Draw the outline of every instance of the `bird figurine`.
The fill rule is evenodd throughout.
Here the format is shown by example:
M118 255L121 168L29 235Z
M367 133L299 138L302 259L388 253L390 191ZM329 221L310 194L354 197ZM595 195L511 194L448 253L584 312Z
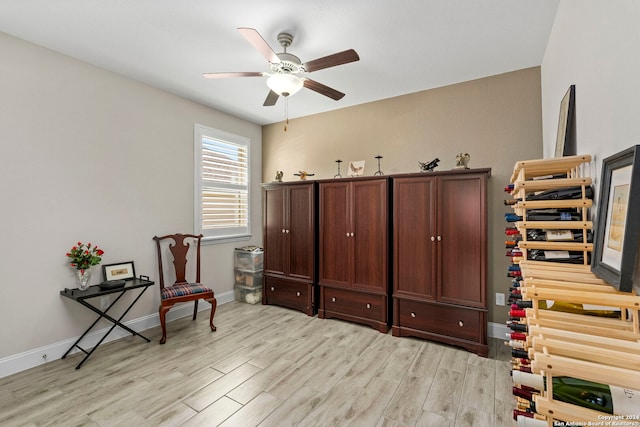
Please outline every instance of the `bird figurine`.
M422 171L425 172L433 171L438 165L440 159L436 158L428 163L424 163L419 161L418 162Z
M467 169L469 169L468 164L468 163L470 159L470 154L468 153L459 153L456 157L456 168Z
M310 176L314 176L316 174L309 173L305 171L299 171L299 173L293 175L295 176L299 176L301 180L306 180L306 178Z
M282 182L283 175L283 171L277 171L275 178L275 181L278 182Z

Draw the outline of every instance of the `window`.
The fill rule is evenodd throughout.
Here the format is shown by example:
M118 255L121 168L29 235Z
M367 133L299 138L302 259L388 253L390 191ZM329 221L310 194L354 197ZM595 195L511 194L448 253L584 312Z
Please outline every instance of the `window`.
M196 234L202 233L206 240L235 240L242 238L250 237L249 210L249 161L250 139L196 124L195 129L195 230Z

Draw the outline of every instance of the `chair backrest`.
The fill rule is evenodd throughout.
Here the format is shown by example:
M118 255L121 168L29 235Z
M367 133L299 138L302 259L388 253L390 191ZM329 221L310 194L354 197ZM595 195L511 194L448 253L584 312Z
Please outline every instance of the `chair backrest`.
M168 245L173 257L173 263L176 280L174 284L187 283L186 276L186 270L189 250L192 245L189 241L185 242L185 239L194 239L193 243L196 249L196 269L195 267L196 278L195 282L200 284L200 251L202 235L186 234L179 234L166 235L161 237L155 236L153 238L156 242L157 248L159 275L159 285L161 290L165 287L164 280L164 271L162 259L162 248L161 241L170 240Z

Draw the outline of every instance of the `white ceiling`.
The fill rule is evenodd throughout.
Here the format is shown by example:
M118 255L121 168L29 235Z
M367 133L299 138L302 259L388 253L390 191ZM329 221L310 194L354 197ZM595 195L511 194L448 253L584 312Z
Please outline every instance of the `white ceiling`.
M289 117L294 118L530 67L541 64L559 0L231 0L0 0L0 31L201 103L258 124L274 123L284 120L284 103L282 98L272 107L261 106L268 92L264 77L209 80L202 77L203 72L249 71L269 71L267 61L236 31L238 27L255 28L277 53L282 50L276 39L278 32L287 31L295 36L288 52L297 55L304 62L351 48L358 52L360 61L314 72L308 77L347 94L341 101L335 101L305 88L289 99Z

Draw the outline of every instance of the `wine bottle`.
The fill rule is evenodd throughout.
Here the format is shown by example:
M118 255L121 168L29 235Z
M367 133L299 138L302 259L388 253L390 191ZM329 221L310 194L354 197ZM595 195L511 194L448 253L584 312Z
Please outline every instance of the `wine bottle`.
M518 222L523 220L523 217L519 215L517 215L513 213L505 213L505 221L510 222Z
M528 328L529 327L525 324L518 323L514 322L506 322L507 326L513 331L522 332L527 332Z
M547 425L545 420L544 416L539 414L532 410L514 409L513 412L513 416L516 421L521 417L529 420L542 421L543 421L545 426ZM528 423L527 426L529 425Z
M504 199L504 205L509 206L515 205L518 201L517 199Z
M510 293L509 295L509 299L513 301L520 300L522 299L522 295L519 293Z
M577 264L584 264L584 251L562 251L552 250L532 249L527 252L527 260L544 261ZM590 252L587 252L587 263L590 263Z
M527 334L520 332L511 331L513 332L507 333L506 334L507 337L513 340L526 341L527 337Z
M520 232L517 228L513 227L506 227L505 230L505 234L508 235L516 235L520 234Z
M515 186L515 185L511 183L504 187L504 191L508 193L511 193L513 190Z
M543 419L530 418L525 416L518 416L517 419L517 427L547 427L548 425L547 421Z
M603 384L581 379L563 376L552 377L553 389L553 399L602 412L610 414L636 414L640 405L640 391L633 390L615 386ZM523 372L516 370L511 372L515 384L523 384L541 391L546 390L546 380L542 375Z
M567 178L567 174L565 173L558 173L556 174L551 174L533 177L531 179L535 181L536 180L556 179L560 179Z
M582 186L575 186L573 187L568 187L543 191L536 193L531 193L526 195L526 199L531 201L538 200L557 200L582 199ZM587 186L585 189L585 198L589 199L593 199L593 190L591 186Z
M527 221L581 221L583 215L572 208L568 209L549 209L532 209L527 211L526 216Z
M621 318L621 312L619 308L615 307L597 305L587 304L581 304L562 301L544 300L539 300L538 307L540 309L586 315L613 318Z
M566 241L583 242L584 233L582 229L570 230L553 230L531 229L527 229L527 241ZM593 241L593 236L591 230L587 230L587 242L590 243Z
M538 394L539 393L535 393L530 390L524 389L513 385L512 390L512 395L517 396L528 400L532 400L534 394Z
M517 309L511 308L510 312L509 310L509 315L510 317L521 318L525 318L526 316L526 311L523 309Z
M525 344L527 344L523 341L515 340L510 340L508 341L504 341L505 346L509 346L513 349L525 350L526 348Z
M511 349L512 357L517 358L525 359L529 359L529 356L528 351L519 349Z

